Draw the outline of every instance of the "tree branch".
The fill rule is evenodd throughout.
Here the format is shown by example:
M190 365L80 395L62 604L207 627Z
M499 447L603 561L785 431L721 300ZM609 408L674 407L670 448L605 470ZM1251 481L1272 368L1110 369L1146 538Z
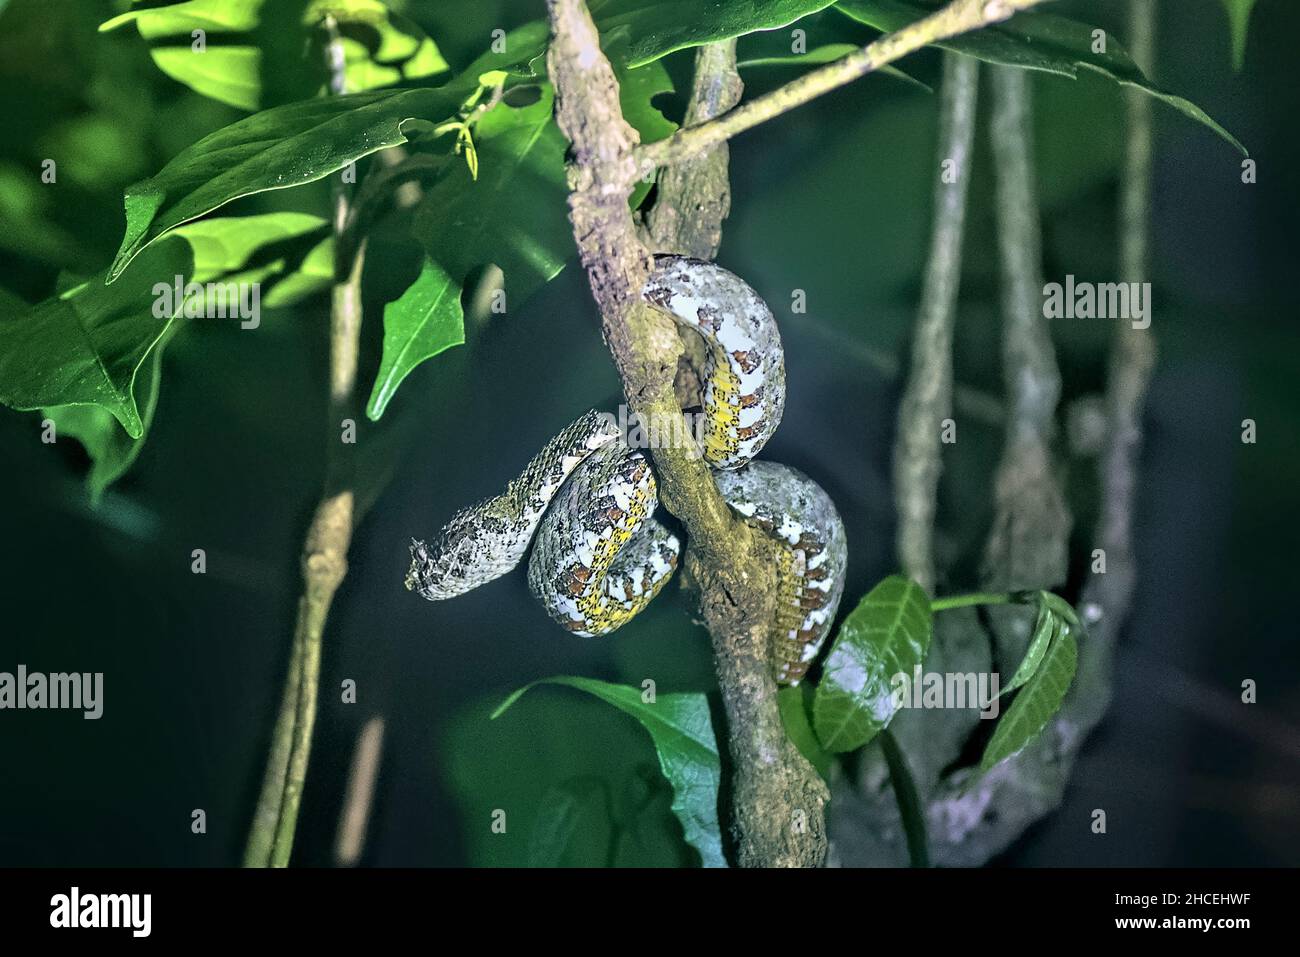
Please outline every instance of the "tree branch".
M1080 602L1089 628L1088 656L1102 659L1095 663L1109 690L1110 661L1118 632L1129 612L1136 576L1132 531L1142 434L1141 423L1146 394L1156 359L1156 344L1150 328L1136 329L1126 322L1116 334L1110 355L1106 401L1110 429L1098 468L1102 495L1097 537L1107 559L1105 575L1091 575ZM1148 276L1153 140L1151 102L1126 90L1127 136L1120 183L1120 281L1144 282ZM1144 2L1130 1L1128 45L1133 59L1150 76L1155 57L1155 0Z
M933 553L933 531L941 469L941 432L944 420L951 416L953 368L952 353L953 327L961 269L966 200L970 178L978 86L978 61L958 53L944 53L944 68L931 242L912 354L911 370L900 408L894 458L894 493L898 514L897 551L904 571L933 595L936 575Z
M366 243L346 241L350 209L349 192L340 177L334 184L335 281L332 291L330 323L329 409L327 431L327 469L325 489L305 537L301 561L304 588L299 601L289 667L260 794L244 857L245 867L287 866L291 855L316 715L323 632L334 595L347 573L347 559L354 519L352 446L341 441L342 420L355 416L355 393L362 308L360 284ZM343 53L335 22L328 16L323 24L328 36L326 51L332 95L345 93Z
M1027 72L1018 67L992 67L993 99L991 134L996 165L998 241L1002 264L1003 374L1008 403L1005 444L995 481L995 516L985 553L982 586L993 590L1055 587L1065 581L1068 569L1068 542L1071 520L1051 452L1061 382L1048 323L1043 314L1041 234L1033 153L1031 92ZM1022 609L1000 617L1019 622L1019 636L1027 645L1029 623ZM1011 642L1010 652L1023 651L1016 640Z
M673 386L681 350L675 320L644 303L641 293L651 268L651 257L638 236L627 203L636 167L633 152L638 137L622 118L614 72L600 50L598 33L582 0L547 0L553 38L548 53L548 73L556 89L556 122L571 144L569 209L580 256L602 317L604 335L622 379L628 404L646 426L662 435L682 436L682 442L651 449L662 502L685 525L689 538L686 568L699 590L703 616L711 634L728 724L728 745L735 768L733 799L739 864L755 866L816 866L824 859L826 844L823 809L828 793L814 770L786 739L777 707L770 638L776 545L736 518L720 496L709 469L685 428Z
M765 95L738 107L709 122L683 129L670 137L639 148L636 152L637 167L642 170L681 162L736 135L891 63L927 45L1006 20L1016 12L1040 4L1045 0L953 0L947 6L899 30L881 37L862 49L807 74Z

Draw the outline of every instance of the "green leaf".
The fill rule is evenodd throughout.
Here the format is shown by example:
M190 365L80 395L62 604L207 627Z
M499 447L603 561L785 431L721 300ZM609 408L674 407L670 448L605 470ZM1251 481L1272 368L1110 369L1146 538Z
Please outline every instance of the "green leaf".
M981 774L1019 751L1037 737L1060 707L1076 671L1077 663L1077 646L1074 638L1066 625L1049 647L1040 667L1015 698L1004 716L1000 719L986 748L980 764Z
M1248 35L1249 22L1256 0L1222 0L1228 18L1231 39L1233 71L1240 71L1244 64Z
M131 438L110 412L97 405L70 405L53 407L43 410L42 414L54 422L58 437L74 438L81 443L92 463L85 479L92 504L98 506L107 487L122 477L134 463L142 449L156 409L160 387L163 343L153 349L137 373L133 385L133 395L141 414L143 432L139 438Z
M134 22L160 70L199 93L238 108L253 111L264 106L264 51L257 43L259 29L281 29L277 16L264 23L263 9L266 4L283 0L175 0L162 6L151 0L100 25L102 33ZM414 79L425 79L445 72L448 67L434 42L412 21L386 7L380 0L318 0L306 5L301 17L303 55L314 55L318 48L306 42L311 31L327 12L337 20L343 47L348 92L359 92ZM324 77L323 67L305 60L297 65L308 78ZM204 30L204 49L194 50L194 30Z
M421 362L465 341L460 283L452 279L439 264L426 257L419 275L398 299L385 305L383 352L380 367L367 407L367 416L378 421L402 381Z
M192 281L204 283L246 267L255 253L269 246L309 235L327 228L327 220L318 216L294 212L279 212L259 215L215 218L189 223L176 229L174 234L185 239L192 249L194 258Z
M1128 53L1112 36L1104 35L1105 52L1093 52L1094 27L1053 14L1032 10L1021 12L1011 20L940 42L936 45L991 63L1024 68L1075 78L1081 68L1098 72L1123 85L1139 89L1208 127L1244 154L1247 150L1236 138L1189 100L1161 91L1147 79ZM853 19L885 32L893 32L933 12L934 8L915 0L839 0L835 7Z
M811 687L806 684L781 688L777 695L778 707L786 733L799 751L815 768L823 779L829 780L834 757L822 748L814 732L808 716L808 699L812 693Z
M1082 629L1080 621L1074 608L1065 599L1050 591L1038 591L1035 596L1035 600L1059 617L1076 630Z
M334 245L332 236L327 235L308 251L301 261L296 263L292 271L282 275L264 291L262 303L265 308L282 308L293 304L332 285L334 272ZM233 276L229 280L238 278Z
M637 68L630 68L616 58L613 62L620 88L620 104L626 121L638 130L642 144L665 138L676 131L677 124L665 116L652 102L655 96L674 91L674 85L668 72L662 63L656 62Z
M173 316L155 317L155 282L171 284L176 276L187 276L192 270L192 254L187 243L178 240L153 247L113 286L105 286L102 273L35 306L18 318L0 322L0 402L20 411L65 405L93 405L110 412L134 440L144 435L145 426L136 398L135 381L139 367L171 327Z
M455 95L437 90L417 89L397 92L382 91L304 101L260 112L215 132L179 153L155 176L128 187L125 197L126 235L107 276L110 282L116 279L136 255L169 231L243 196L314 182L373 152L406 142L402 126L413 119L443 120L459 105Z
M543 795L531 832L528 851L529 867L548 868L565 866L600 867L609 865L614 829L610 789L606 781L596 778L582 777L567 780L551 788Z
M530 689L541 684L563 685L587 692L637 719L649 733L655 746L661 769L674 791L673 811L681 824L687 841L699 851L704 867L725 867L718 813L718 796L721 774L721 764L706 697L698 693L659 694L653 703L645 703L640 689L581 677L559 676L534 682L512 693L491 715L495 720Z
M1059 632L1063 624L1062 619L1044 602L1040 604L1039 611L1029 644L1020 664L1009 683L1000 690L999 695L1005 695L1024 685L1036 672L1052 640Z
M602 35L602 46L609 40L626 38L629 45L629 65L636 67L676 51L754 32L782 27L830 5L833 0L717 0L704 4L696 0L591 0L589 5L594 19Z
M502 104L484 115L474 130L480 165L477 179L460 163L429 188L414 216L413 229L429 254L454 280L461 283L472 269L492 261L503 270L509 300L520 302L560 270L573 247L564 200L567 192L563 159L567 144L551 117L553 97L549 84L544 86L536 103L517 108Z
M932 622L928 596L918 584L896 574L885 579L868 593L840 627L830 651L823 674L814 694L813 723L823 747L834 752L855 750L869 741L892 720L896 707L891 680L899 673L911 678L914 667L923 662L929 646Z

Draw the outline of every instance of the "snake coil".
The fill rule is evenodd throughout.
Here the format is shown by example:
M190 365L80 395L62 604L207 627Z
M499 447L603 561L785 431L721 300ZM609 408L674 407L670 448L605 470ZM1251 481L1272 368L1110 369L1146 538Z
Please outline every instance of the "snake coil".
M612 415L589 411L548 442L501 494L455 514L431 544L413 539L406 586L431 601L455 597L516 568L536 536L528 569L529 587L555 621L577 636L605 635L626 623L657 595L677 568L681 552L680 539L653 517L658 502L655 476L645 453L628 445ZM781 544L774 639L777 681L797 685L829 632L841 596L847 557L844 528L832 501L818 485L795 469L772 462L752 461L780 424L785 398L784 356L774 316L755 291L735 275L710 262L676 256L659 256L642 294L647 302L664 310L701 336L708 347L702 377L703 453L730 508Z

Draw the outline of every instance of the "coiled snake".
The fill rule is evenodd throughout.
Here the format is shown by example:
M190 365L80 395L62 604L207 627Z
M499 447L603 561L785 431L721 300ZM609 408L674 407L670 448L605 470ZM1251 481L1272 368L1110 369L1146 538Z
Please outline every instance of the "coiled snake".
M431 601L455 597L514 569L537 536L527 572L530 588L556 622L578 636L604 635L626 623L657 595L676 569L681 552L680 539L652 516L657 506L656 482L648 457L628 444L613 416L591 410L554 437L502 494L456 513L430 545L413 539L407 586ZM801 679L829 631L842 593L847 550L843 525L833 503L820 487L792 467L754 459L781 421L785 395L784 357L775 318L756 292L735 275L711 263L677 256L659 256L642 296L703 337L708 349L703 371L704 457L713 466L720 493L736 513L783 544L778 569L778 609L774 626L776 679L794 685Z

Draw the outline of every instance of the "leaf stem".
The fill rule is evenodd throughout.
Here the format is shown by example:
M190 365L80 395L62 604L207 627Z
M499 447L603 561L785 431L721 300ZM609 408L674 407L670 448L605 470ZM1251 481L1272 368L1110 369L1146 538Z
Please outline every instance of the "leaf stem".
M917 868L927 868L931 867L928 848L928 839L923 809L916 786L905 757L895 739L888 729L882 729L878 736L889 769L891 781L898 805L908 847L911 866Z
M1019 592L978 592L933 599L930 606L932 612L944 611L957 608L981 605L992 605L1019 604L1024 602L1023 593Z

